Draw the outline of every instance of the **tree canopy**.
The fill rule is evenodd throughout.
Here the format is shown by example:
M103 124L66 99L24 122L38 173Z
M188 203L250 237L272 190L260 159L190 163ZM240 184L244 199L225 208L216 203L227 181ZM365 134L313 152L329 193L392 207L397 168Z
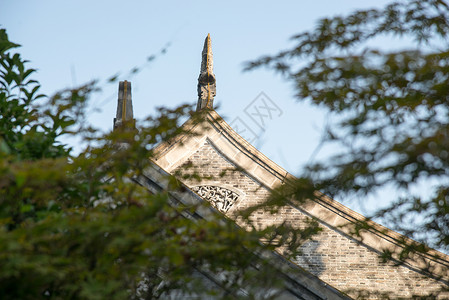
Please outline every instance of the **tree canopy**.
M221 298L235 298L243 292L246 297L276 298L275 288L282 283L270 264L260 256L261 251L272 250L285 241L289 227L257 229L248 224L252 230L246 231L218 213L210 213L207 218L198 217L197 211L211 208L205 201L191 204L173 202L173 194L186 192L186 188L174 177L165 174L166 187L158 191L151 191L139 184L139 179L146 169L154 167L151 161L154 146L184 132L178 121L186 117L197 118L186 104L175 109L159 108L159 114L137 123L136 128L124 127L104 134L88 126L85 120L85 111L89 100L100 87L95 81L74 89L63 90L50 97L39 93L40 84L31 78L34 72L15 50L20 45L10 42L4 28L0 32L0 246L0 294L2 299L150 299L173 295L180 297L190 294ZM73 155L69 146L61 142L61 136L74 135L81 137L86 146L80 154ZM304 234L291 242L294 255L294 245L307 238Z
M449 22L449 8L446 2L439 0L395 1L381 9L372 9L356 11L348 15L321 19L315 29L298 34L292 38L294 46L275 55L262 57L247 64L247 70L264 66L282 74L292 84L298 101L307 101L313 105L325 108L332 115L333 122L327 126L321 144L335 148L334 155L328 159L313 162L306 167L297 185L297 190L304 190L305 184L341 200L355 195L362 199L388 187L396 192L396 198L389 207L377 212L374 217L383 218L388 226L446 252L449 250L449 86L449 51L448 44ZM394 51L388 43L392 40L401 45Z

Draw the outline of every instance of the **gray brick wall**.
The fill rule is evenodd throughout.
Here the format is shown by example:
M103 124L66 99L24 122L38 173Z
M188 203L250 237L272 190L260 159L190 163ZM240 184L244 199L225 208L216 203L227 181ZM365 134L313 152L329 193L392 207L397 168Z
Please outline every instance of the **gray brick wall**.
M404 266L395 266L391 263L382 263L377 253L370 250L337 231L322 225L322 231L314 239L303 244L302 249L303 254L296 259L296 263L329 284L353 297L357 297L366 293L381 292L392 297L410 298L414 295L423 295L440 290L443 285L434 279L424 276ZM185 163L193 165L187 172L196 172L203 177L208 178L201 182L191 179L183 180L189 186L211 184L231 187L242 195L239 200L227 213L232 216L232 211L261 203L269 195L270 191L248 175L241 171L233 171L237 167L206 141L199 150L193 153ZM274 216L267 212L257 211L253 218L259 226L278 224L286 220L298 226L304 225L304 220L309 218L293 207L285 207ZM363 298L372 299L380 298L372 295ZM449 295L445 294L441 299L449 299ZM182 166L176 170L182 170Z

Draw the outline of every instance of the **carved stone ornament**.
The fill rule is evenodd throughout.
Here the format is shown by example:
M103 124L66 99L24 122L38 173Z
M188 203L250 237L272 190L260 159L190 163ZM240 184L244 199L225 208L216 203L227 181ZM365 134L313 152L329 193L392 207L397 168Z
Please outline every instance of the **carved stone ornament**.
M239 196L238 194L228 189L222 187L209 185L205 185L201 186L196 186L191 189L204 199L212 203L212 205L220 211L226 213L233 205L237 200Z

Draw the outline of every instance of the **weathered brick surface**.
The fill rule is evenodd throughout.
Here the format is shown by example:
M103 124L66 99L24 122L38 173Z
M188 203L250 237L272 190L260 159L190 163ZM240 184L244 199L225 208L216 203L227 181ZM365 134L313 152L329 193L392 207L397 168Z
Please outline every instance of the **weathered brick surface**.
M381 263L378 254L339 232L321 224L323 230L314 239L307 242L302 246L303 253L295 262L329 284L342 291L348 292L351 296L356 297L361 293L381 292L394 297L410 298L414 295L425 295L438 290L444 285L431 278L422 275L415 271L404 266L395 266L391 263ZM264 187L252 177L241 171L232 171L237 167L219 152L206 140L201 147L189 157L186 163L196 166L188 172L195 170L199 175L209 178L200 182L191 179L184 182L189 186L210 184L231 187L241 195L238 202L229 210L228 214L232 215L232 210L245 208L260 203L266 199L270 193L269 189ZM301 226L307 217L299 210L293 207L287 207L275 215L265 212L256 212L255 221L261 226L281 223L285 220ZM448 295L440 297L447 299ZM377 296L367 296L373 299Z

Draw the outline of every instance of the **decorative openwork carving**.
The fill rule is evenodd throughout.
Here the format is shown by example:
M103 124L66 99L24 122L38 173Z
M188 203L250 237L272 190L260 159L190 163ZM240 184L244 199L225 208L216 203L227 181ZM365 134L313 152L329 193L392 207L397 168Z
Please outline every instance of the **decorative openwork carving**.
M211 202L213 205L215 207L222 212L226 213L232 206L237 200L239 196L238 194L228 189L222 187L209 185L205 185L201 186L197 186L192 188L193 192L194 191L203 198Z

